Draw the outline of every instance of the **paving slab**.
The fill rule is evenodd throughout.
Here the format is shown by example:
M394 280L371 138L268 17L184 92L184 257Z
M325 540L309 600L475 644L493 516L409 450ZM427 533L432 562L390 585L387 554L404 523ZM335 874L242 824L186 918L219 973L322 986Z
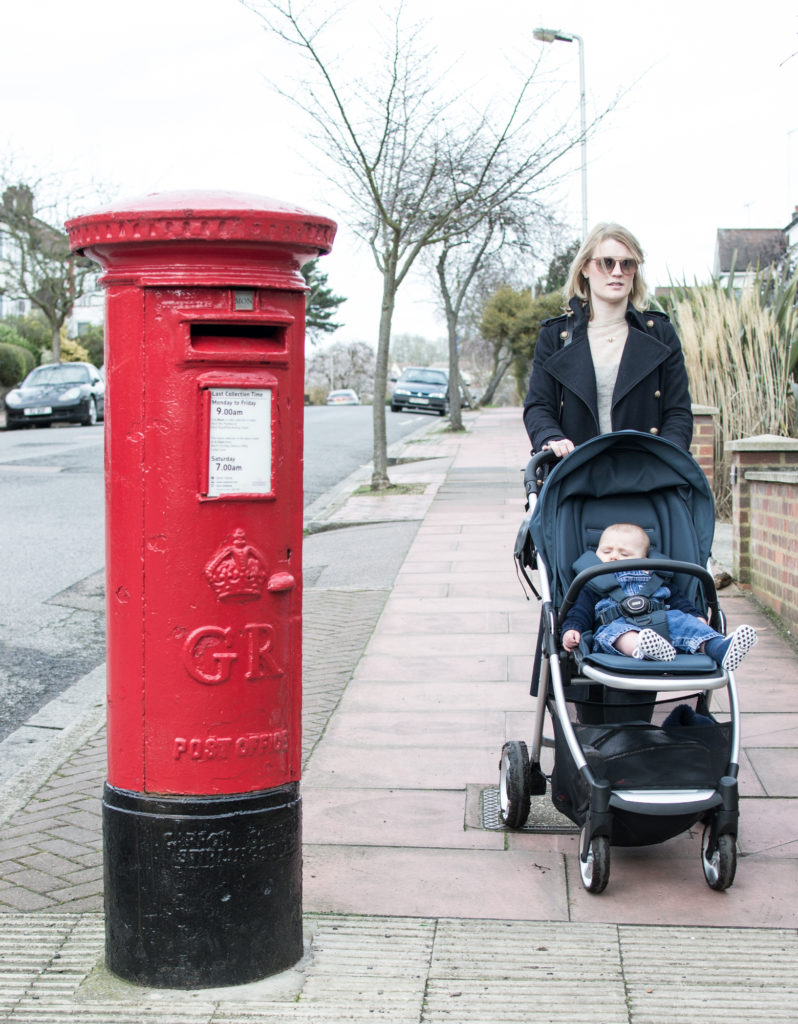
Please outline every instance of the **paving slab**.
M523 852L424 848L305 846L304 896L305 908L311 912L498 919L507 920L569 920L563 859L554 853L536 851L533 858Z
M317 749L304 774L303 792L309 794L315 788L362 788L365 781L376 790L403 788L415 790L436 789L449 790L460 789L465 793L466 782L482 779L494 779L497 775L501 742L484 743L480 746L461 746L452 737L443 745L419 749L385 745L376 757L376 747L351 748L345 744L324 743Z
M767 795L771 797L798 797L798 749L791 747L758 747L750 746L746 743L745 749L748 758Z
M597 899L580 885L576 857L566 859L570 898L570 919L576 921L631 923L653 925L704 925L711 920L713 927L743 927L798 928L798 908L794 901L785 899L783 894L794 892L798 883L798 863L793 859L754 856L738 859L737 873L733 886L724 892L714 892L705 882L700 862L700 834L696 834L695 851L693 857L669 857L667 851L652 846L631 849L613 848L611 877L608 889Z
M314 789L307 793L303 801L303 834L305 842L317 845L367 846L455 849L481 849L504 850L505 834L464 828L465 804L463 790L377 790L373 788L358 789Z

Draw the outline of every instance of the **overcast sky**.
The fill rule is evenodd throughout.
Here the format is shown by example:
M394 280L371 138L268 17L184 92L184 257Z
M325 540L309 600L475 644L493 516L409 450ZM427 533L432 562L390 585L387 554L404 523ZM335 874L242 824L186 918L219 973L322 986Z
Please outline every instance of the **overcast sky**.
M606 4L576 0L502 0L405 0L409 13L427 17L443 65L458 62L451 75L464 86L501 95L510 67L544 52L546 81L559 88L557 103L577 118L578 100L578 44L534 42L532 28L546 26L584 37L588 118L608 105L620 90L628 91L588 147L588 221L619 220L638 236L647 254L646 274L650 287L675 279L706 279L711 269L717 227L786 227L798 202L798 8L788 1L672 0L668 3ZM335 250L323 263L334 289L350 298L341 311L347 324L339 339L375 342L379 313L379 278L346 225L345 212L321 176L306 165L297 116L275 96L269 80L290 81L298 65L238 0L27 0L3 11L4 51L0 73L5 151L23 173L63 175L71 186L94 178L109 187L111 200L171 189L206 188L251 192L297 203L340 222ZM419 276L409 284L397 308L394 331L444 336L433 298ZM377 0L354 0L336 40L345 64L356 74L363 54L375 52L368 40ZM552 198L576 238L582 225L578 150L567 182Z

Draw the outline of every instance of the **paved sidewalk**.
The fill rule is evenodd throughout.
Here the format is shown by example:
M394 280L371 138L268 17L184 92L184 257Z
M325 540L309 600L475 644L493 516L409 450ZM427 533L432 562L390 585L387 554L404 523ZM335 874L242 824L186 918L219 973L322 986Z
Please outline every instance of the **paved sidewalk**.
M510 554L522 511L522 475L528 452L516 409L466 414L467 434L454 436L437 423L407 446L392 480L425 485L422 493L400 497L345 497L320 513L315 525L373 524L362 535L378 546L383 531L405 524L409 548L391 588L316 582L305 591L304 896L308 953L297 969L253 985L185 993L140 990L108 975L103 965L99 800L104 772L104 733L101 703L60 735L45 757L8 782L0 804L0 1020L24 1022L230 1022L335 1021L448 1022L561 1021L565 1022L798 1021L798 658L760 611L733 585L720 594L731 626L751 621L762 638L738 673L743 714L742 804L737 881L725 894L711 891L702 877L699 830L651 849L613 849L610 885L600 897L584 893L578 875L575 837L566 819L536 808L532 828L510 835L490 815L500 749L506 738L528 738L533 712L528 686L538 606L524 597Z

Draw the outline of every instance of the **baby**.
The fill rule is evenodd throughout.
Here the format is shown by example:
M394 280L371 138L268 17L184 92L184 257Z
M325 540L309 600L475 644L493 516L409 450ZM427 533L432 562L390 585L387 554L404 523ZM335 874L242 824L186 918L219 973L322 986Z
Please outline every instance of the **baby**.
M643 628L631 618L626 618L618 600L610 596L601 596L596 601L596 592L585 586L562 624L562 644L568 652L578 646L583 632L594 629L593 652L618 653L635 658L671 662L679 651L690 653L703 652L732 672L759 638L750 625L741 625L729 636L724 636L710 627L700 613L676 587L663 584L649 597L664 606L670 641L652 628ZM622 523L607 527L600 538L596 554L602 562L648 558L650 544L646 531L634 524ZM650 579L652 574L643 570L623 570L614 574L619 585L627 597L638 594Z

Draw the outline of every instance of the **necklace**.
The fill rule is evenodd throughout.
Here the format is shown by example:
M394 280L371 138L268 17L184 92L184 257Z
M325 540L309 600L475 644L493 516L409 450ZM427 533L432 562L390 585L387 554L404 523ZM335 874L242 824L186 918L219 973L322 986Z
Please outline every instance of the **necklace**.
M626 325L626 319L624 315L618 318L607 320L591 320L588 325L591 332L597 339L601 339L610 344L614 343L619 332L619 328Z

